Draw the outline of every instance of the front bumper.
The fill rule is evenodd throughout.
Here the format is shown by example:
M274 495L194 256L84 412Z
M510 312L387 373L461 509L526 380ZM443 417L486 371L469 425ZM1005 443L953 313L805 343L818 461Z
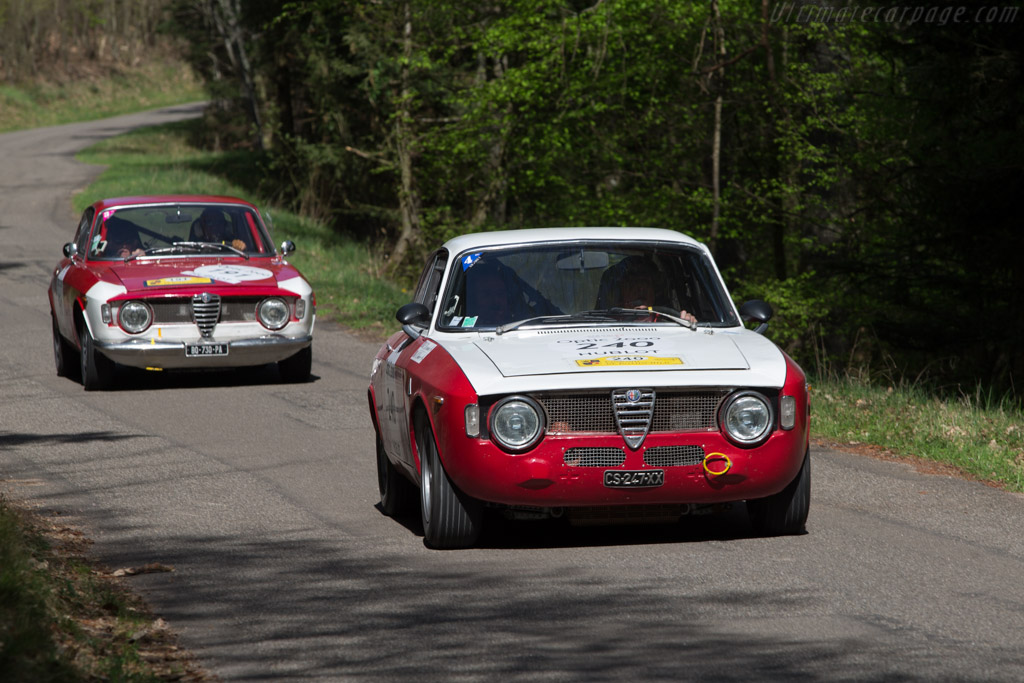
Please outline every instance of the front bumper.
M760 498L777 493L790 483L799 471L807 448L806 430L798 429L791 431L777 431L761 446L748 449L736 447L719 433L662 433L649 435L642 447L634 452L625 447L622 438L616 435L550 436L529 453L518 455L506 453L488 441L457 436L446 444L441 444L444 467L458 487L475 498L500 504L555 507L733 502ZM694 464L671 466L648 465L644 460L647 450L674 446L698 446L709 459L706 469L703 460ZM661 486L638 488L613 488L604 485L605 471L649 471L664 470L664 482ZM581 448L622 448L626 459L620 466L576 467L566 451ZM729 462L728 472L718 474Z
M185 357L185 341L164 341L153 338L111 342L95 341L97 350L112 361L127 366L139 368L183 369L188 368L223 368L259 365L284 360L312 344L312 334L296 337L286 337L282 335L270 335L254 338L225 340L229 350L227 355L217 356ZM203 343L215 343L220 340L210 339Z

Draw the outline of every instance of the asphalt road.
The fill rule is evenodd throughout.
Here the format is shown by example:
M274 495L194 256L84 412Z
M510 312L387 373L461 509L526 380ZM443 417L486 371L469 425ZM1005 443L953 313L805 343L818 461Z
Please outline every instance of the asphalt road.
M178 109L0 136L0 433L0 488L82 526L95 541L94 552L113 568L161 562L176 571L130 578L208 669L228 680L453 680L462 681L743 680L1022 680L1024 671L1024 497L890 463L824 449L814 449L812 506L807 535L777 539L751 538L741 504L728 513L655 529L568 529L552 523L501 523L490 526L477 550L446 552L427 550L414 520L401 525L377 510L373 442L364 393L375 348L322 321L316 330L311 384L278 385L275 371L187 376L133 373L118 391L90 394L54 373L46 294L48 278L76 224L69 198L100 170L73 161L74 152L103 137L140 125L190 115L195 109Z

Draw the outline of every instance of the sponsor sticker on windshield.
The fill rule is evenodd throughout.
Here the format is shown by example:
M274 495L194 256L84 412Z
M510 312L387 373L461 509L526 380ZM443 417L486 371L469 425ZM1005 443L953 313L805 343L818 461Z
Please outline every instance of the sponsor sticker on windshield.
M575 361L578 366L583 367L640 366L675 365L683 365L683 361L677 357L635 356L604 356L604 357L581 359Z
M464 271L469 269L471 267L478 261L482 254L483 253L477 253L465 256L461 261L462 266Z

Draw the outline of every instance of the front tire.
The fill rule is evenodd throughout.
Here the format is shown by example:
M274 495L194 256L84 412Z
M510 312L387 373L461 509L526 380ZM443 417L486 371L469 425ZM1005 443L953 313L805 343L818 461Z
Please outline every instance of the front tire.
M382 440L378 434L376 438L376 448L378 483L380 495L380 503L382 511L390 517L401 517L413 511L415 498L415 488L413 483L400 473L387 457Z
M303 383L309 380L311 373L312 347L310 345L288 358L278 362L279 375L282 381L286 383Z
M421 480L421 512L425 542L429 547L437 549L463 548L472 546L479 537L482 526L483 511L481 502L460 491L449 478L441 462L432 429L426 416L421 412L416 419L416 443L420 458Z
M804 533L809 510L810 499L811 465L808 449L800 470L792 482L780 492L768 497L747 502L748 515L756 533L763 536L795 535Z
M57 375L61 377L73 377L79 369L73 360L75 360L75 351L72 345L60 334L58 325L55 316L51 315L52 321L53 345L54 358Z
M95 343L84 320L81 325L80 373L83 386L86 391L103 390L109 388L112 383L114 372L114 363L96 350Z

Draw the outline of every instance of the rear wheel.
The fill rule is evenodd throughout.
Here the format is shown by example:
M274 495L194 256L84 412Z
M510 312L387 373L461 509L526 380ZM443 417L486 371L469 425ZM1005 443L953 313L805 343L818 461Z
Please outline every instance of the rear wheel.
M308 381L311 373L311 369L312 349L311 344L289 358L278 362L279 374L283 382L290 383L302 383Z
M377 434L376 441L376 450L378 481L381 507L384 513L392 517L400 517L413 511L415 498L415 488L413 483L400 473L387 457L381 438Z
M782 491L772 496L747 502L748 513L755 532L764 536L794 535L803 533L809 511L810 497L811 466L808 449L801 468L794 480Z
M428 546L438 549L461 548L472 546L478 538L481 530L483 511L481 502L460 491L449 478L442 465L429 421L421 412L416 419L416 443L420 458L421 480L421 511L425 541Z
M80 359L80 366L81 378L84 389L88 391L107 389L112 383L114 372L114 363L96 350L94 341L88 329L87 325L83 322L81 326L80 338L81 342Z

